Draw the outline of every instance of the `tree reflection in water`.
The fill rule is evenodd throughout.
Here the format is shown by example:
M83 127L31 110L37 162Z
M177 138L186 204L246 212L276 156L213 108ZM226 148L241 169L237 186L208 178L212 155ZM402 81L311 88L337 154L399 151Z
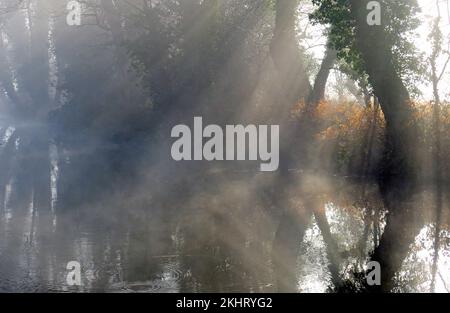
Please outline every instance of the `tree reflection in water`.
M11 199L11 185L6 195L6 206L1 210L0 263L0 291L98 291L121 292L267 292L277 291L273 270L272 242L276 226L275 212L265 209L254 197L250 182L234 180L233 183L211 186L192 194L180 203L181 209L174 210L170 194L150 201L144 197L129 197L126 202L119 194L93 207L79 207L69 210L56 207L49 224L41 224L39 213L34 212L30 204L21 209ZM325 211L331 233L338 247L339 259L338 272L343 280L353 281L356 273L364 271L368 258L385 226L385 213L375 187L371 188L366 201L361 202L358 193L360 186L332 180L334 188L327 188L327 192L318 195ZM297 261L297 287L300 292L324 292L334 290L326 245L316 220L312 217L300 247L300 254ZM427 223L417 237L396 277L394 292L428 292L431 279L431 262L433 254L433 225ZM441 246L436 286L438 291L447 292L450 276L449 231L443 228L442 237L445 243ZM65 281L67 273L65 266L71 260L78 260L82 266L82 287L68 287ZM303 205L302 199L293 199L299 206ZM423 202L416 205L426 205L425 192ZM229 196L224 200L221 192Z

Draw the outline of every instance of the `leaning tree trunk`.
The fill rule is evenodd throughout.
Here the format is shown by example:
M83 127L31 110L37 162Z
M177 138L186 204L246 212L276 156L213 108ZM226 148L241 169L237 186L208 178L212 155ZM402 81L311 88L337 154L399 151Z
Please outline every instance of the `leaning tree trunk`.
M408 204L416 186L416 163L414 149L418 131L413 122L413 111L410 105L410 96L401 78L395 69L391 48L386 41L386 34L383 26L369 26L366 19L368 11L366 9L369 0L350 0L351 14L355 21L356 41L357 47L362 57L369 80L379 101L385 117L387 142L384 161L384 170L380 178L380 188L389 212L384 233L381 238L380 243L373 253L372 260L380 262L382 285L377 291L390 291L393 286L393 280L409 250L409 245L413 242L421 227L421 218Z
M315 109L318 104L325 98L325 93L326 85L330 72L333 67L335 63L337 58L337 54L336 50L330 47L330 43L327 43L327 48L318 73L315 79L314 85L309 96L308 102L308 106Z

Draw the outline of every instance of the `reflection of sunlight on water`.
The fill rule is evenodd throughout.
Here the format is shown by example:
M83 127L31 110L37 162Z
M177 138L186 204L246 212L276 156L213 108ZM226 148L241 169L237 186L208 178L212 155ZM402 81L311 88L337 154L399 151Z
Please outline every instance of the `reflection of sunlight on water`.
M34 204L32 200L29 204L28 211L27 209L28 214L25 217L24 223L25 231L25 235L24 233L26 243L32 244L34 233L35 235L35 227L34 223L35 221L34 216L35 218Z
M55 206L57 199L57 184L59 171L58 162L58 150L56 145L55 144L51 144L49 149L50 151L49 155L51 167L51 174L50 172L51 178L50 176L51 180L50 182L51 186L51 209L53 216L53 228L55 229L57 221L55 211Z
M301 292L325 292L331 283L331 278L328 266L329 261L327 257L325 244L323 240L321 232L314 218L313 219L310 227L305 233L301 255L299 262L300 267L299 284ZM363 218L345 208L341 208L333 203L327 203L325 206L325 212L330 226L330 230L338 245L340 251L346 251L354 249L357 245L360 238L364 230ZM350 263L354 263L355 259L349 258L341 265L341 273Z
M341 260L339 271L346 279L353 279L350 274L352 270L363 270L366 266L365 262L368 255L374 248L374 242L372 232L372 225L370 226L362 254L360 256L361 239L365 230L364 215L368 210L358 207L341 207L334 203L330 202L325 205L325 213L327 217L332 235L338 247L339 253L346 255ZM302 292L326 292L328 287L331 286L331 275L328 268L329 262L327 255L326 247L320 230L314 218L313 218L310 226L305 233L301 254L299 260L299 290ZM385 225L384 218L379 218L379 222L381 234Z
M5 188L5 192L4 207L3 205L4 211L4 215L5 223L8 224L8 223L12 217L12 211L8 204L10 204L9 203L11 196L12 188L12 184L11 182L7 184Z
M15 128L13 127L8 127L5 132L3 138L1 138L0 145L1 146L5 144L6 144L13 134L15 130Z
M328 203L325 205L327 218L330 225L330 231L334 236L339 247L343 251L350 250L356 246L364 231L364 226L362 214L362 209L357 209L351 210L348 208L342 208L332 203Z
M306 231L302 245L299 261L300 270L298 287L301 292L310 293L316 293L325 292L330 282L330 274L327 267L327 259L325 250L325 246L319 228L314 220L313 220L310 228Z
M399 284L399 291L414 292L430 292L430 288L432 268L434 253L434 237L433 239L434 229L430 224L424 227L416 238L414 243L411 247L410 253L403 263L401 271L398 276ZM450 292L450 254L446 245L442 243L439 253L438 265L436 281L436 292ZM450 231L441 231L441 238L445 238L449 245Z

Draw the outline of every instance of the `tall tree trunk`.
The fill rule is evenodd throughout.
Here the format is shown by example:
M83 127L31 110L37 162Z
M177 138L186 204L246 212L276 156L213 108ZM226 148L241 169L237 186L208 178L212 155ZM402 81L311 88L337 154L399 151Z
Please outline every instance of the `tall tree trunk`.
M386 41L383 26L368 26L366 19L367 13L366 6L369 0L358 1L351 0L351 12L356 22L356 38L357 46L365 63L365 69L369 76L369 81L374 89L374 93L378 98L386 120L387 139L388 145L386 153L386 173L382 186L389 188L393 186L404 187L414 184L414 157L410 153L416 140L417 130L413 123L413 113L410 103L410 96L401 78L395 70L391 48Z
M422 225L420 216L409 207L408 202L416 186L416 167L414 147L418 132L413 122L413 111L410 105L410 96L400 76L395 70L391 48L385 40L386 36L383 26L369 26L366 19L368 12L366 8L369 0L350 0L351 13L355 21L356 43L364 61L364 65L375 94L378 98L386 120L386 128L387 144L384 161L385 168L380 180L380 188L389 212L385 231L381 238L380 243L373 253L372 259L380 263L382 284L378 291L390 291L393 286L393 277L400 267L409 250L409 246L414 240Z

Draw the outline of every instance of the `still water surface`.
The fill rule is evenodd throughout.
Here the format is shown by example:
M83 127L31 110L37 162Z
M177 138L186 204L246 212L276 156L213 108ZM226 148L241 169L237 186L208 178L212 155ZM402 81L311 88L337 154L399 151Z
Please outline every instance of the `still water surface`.
M91 292L276 292L271 257L271 248L276 224L272 215L261 207L231 206L224 199L213 194L203 193L193 203L186 203L187 210L156 209L132 202L125 205L115 205L88 207L65 210L56 205L46 210L33 209L32 202L28 207L20 208L8 206L8 198L0 213L0 292ZM364 218L368 206L349 194L327 194L323 199L331 231L343 256L340 273L349 278L350 268L364 266L368 254L384 228L383 213L379 213L378 222L365 230ZM298 292L326 292L331 283L325 246L316 221L312 219L301 243L297 269ZM413 291L428 292L433 254L431 226L426 225L418 236L398 276L398 291L409 292ZM437 291L447 292L450 285L450 257L448 249L444 244L440 252ZM82 268L82 287L69 287L66 282L68 261L78 261ZM369 234L363 251L355 251L366 230ZM443 237L450 238L450 234L443 229ZM357 190L359 186L354 186L349 189ZM380 203L378 198L373 203Z

